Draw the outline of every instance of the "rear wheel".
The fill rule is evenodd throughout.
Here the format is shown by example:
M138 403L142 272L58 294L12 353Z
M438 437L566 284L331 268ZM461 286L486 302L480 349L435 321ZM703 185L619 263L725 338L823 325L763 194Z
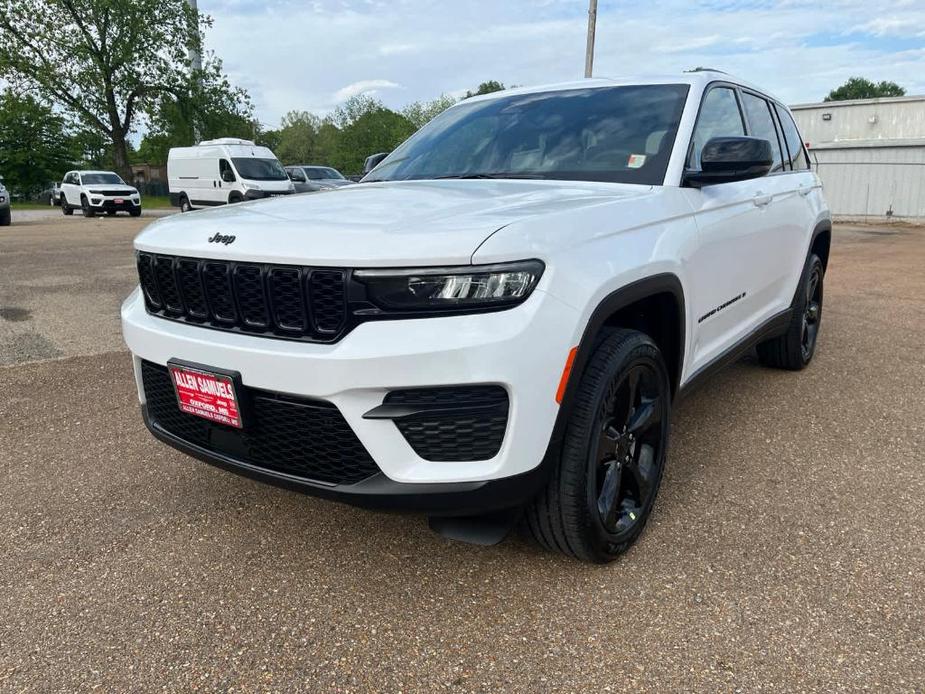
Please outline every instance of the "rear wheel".
M668 442L671 397L668 373L659 349L649 337L637 331L621 329L613 332L598 346L582 376L569 419L560 459L547 486L527 507L525 521L530 534L544 547L587 561L606 564L629 548L641 533L650 515L663 473Z
M799 370L807 366L813 357L820 327L822 315L824 270L821 259L816 254L811 254L807 261L794 305L790 324L786 333L766 341L756 346L760 362L769 367L793 370Z
M91 218L95 216L95 212L90 205L88 200L84 195L81 199L81 207L83 216L87 218Z
M192 207L188 198L184 193L180 199L180 203L179 205L181 213L184 213L192 211Z
M69 216L73 215L73 209L68 203L66 197L62 194L60 198L60 204L62 211L64 215Z

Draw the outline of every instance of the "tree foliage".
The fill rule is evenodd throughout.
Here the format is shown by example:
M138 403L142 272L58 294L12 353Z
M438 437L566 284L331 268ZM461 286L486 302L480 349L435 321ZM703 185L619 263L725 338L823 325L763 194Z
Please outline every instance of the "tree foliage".
M905 89L894 82L888 81L874 82L862 77L852 77L839 87L830 91L825 98L825 102L886 97L897 97L906 95Z
M476 90L476 91L467 90L466 94L464 98L470 98L474 96L482 95L505 90L506 88L504 84L495 80L490 80L480 84Z
M0 171L4 176L6 185L13 191L30 197L37 193L53 180L59 180L63 172L71 167L77 153L76 143L65 131L64 119L53 111L51 107L28 95L17 95L11 90L6 90L0 96Z
M201 49L204 29L211 25L210 17L196 14L184 0L0 0L0 74L19 91L30 91L57 105L85 128L102 134L110 144L115 168L126 178L129 173L129 137L142 119L149 118L156 127L169 103L181 110L180 122L192 123L195 117L209 118L211 103L219 114L238 111L243 93L232 88L222 73L220 63L207 54L201 73L194 74L187 54L190 48ZM204 87L192 88L200 80Z
M413 102L402 109L401 114L413 124L417 130L422 127L435 117L444 111L457 103L458 99L443 93L441 96L431 101L419 101Z

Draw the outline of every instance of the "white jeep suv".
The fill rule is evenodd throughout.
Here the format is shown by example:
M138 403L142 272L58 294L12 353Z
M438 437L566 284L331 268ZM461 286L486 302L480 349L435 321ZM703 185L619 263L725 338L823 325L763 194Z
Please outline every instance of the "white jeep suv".
M661 79L584 82L507 91L465 100L436 118L388 156L361 183L318 196L293 196L165 219L149 226L135 241L140 287L123 303L122 318L146 425L157 438L204 461L272 483L371 508L418 510L447 536L495 542L518 520L543 546L592 562L614 559L638 537L651 511L665 464L672 405L694 382L753 347L767 366L801 370L812 358L821 319L823 277L830 249L830 215L791 114L781 102L752 86L718 72L699 72Z
M71 171L65 175L60 188L60 205L64 215L72 215L75 209L79 209L85 217L93 217L98 213L105 213L113 217L118 211L125 211L135 217L140 216L142 211L140 194L136 188L128 185L114 172L100 171Z

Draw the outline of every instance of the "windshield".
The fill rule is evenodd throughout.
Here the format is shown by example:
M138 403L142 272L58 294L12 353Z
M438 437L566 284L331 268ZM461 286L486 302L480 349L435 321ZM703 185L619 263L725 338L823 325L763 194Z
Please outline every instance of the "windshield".
M125 185L123 180L117 175L113 173L86 173L81 175L81 180L83 185L105 185L110 184L121 185Z
M232 158L234 166L241 178L260 181L288 180L288 175L277 159L245 158Z
M519 95L455 106L434 119L386 158L364 181L452 178L531 178L599 181L662 185L688 90L687 85L643 85L580 89Z
M325 180L334 179L341 180L345 178L335 169L327 167L302 167L308 179L313 180Z

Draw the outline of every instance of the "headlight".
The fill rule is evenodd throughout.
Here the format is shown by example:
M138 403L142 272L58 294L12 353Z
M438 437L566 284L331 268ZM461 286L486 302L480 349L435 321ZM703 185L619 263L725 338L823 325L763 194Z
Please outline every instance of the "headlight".
M382 269L358 270L353 274L356 279L366 285L369 300L382 309L404 311L456 311L468 309L484 309L508 307L523 302L532 292L544 271L544 264L538 259L493 265L449 267L443 268Z
M101 192L103 191L90 189L89 192L89 193L99 195L103 193Z

